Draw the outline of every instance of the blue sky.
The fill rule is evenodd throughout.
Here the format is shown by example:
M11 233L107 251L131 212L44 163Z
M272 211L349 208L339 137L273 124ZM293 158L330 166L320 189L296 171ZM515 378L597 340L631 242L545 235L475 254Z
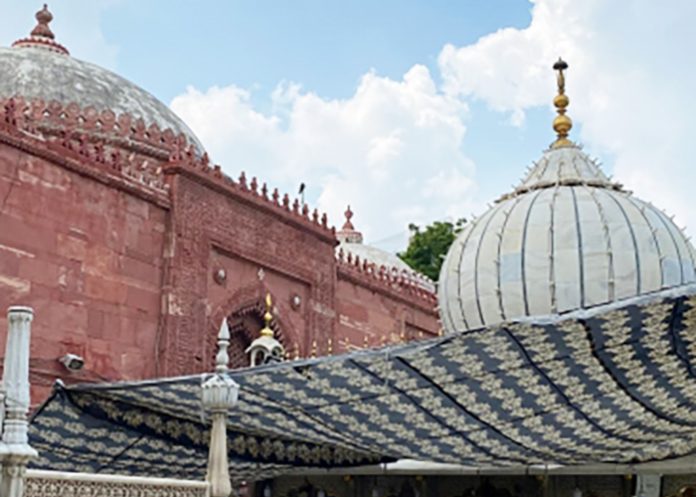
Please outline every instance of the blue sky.
M399 78L416 62L435 67L438 54L445 43L468 44L502 26L524 26L529 23L531 6L527 0L456 1L368 0L341 1L301 0L292 2L272 1L244 1L167 2L120 1L106 10L102 23L102 29L107 40L117 45L119 50L117 65L118 71L151 89L165 101L171 100L188 85L203 88L233 82L240 86L270 93L280 80L296 81L324 96L347 97L353 93L360 77L372 67L383 76ZM143 46L157 55L158 64L167 67L167 76L152 70L152 61L142 56Z
M212 1L60 0L49 5L55 16L53 30L74 56L108 67L150 91L181 115L228 174L236 177L242 169L292 193L301 180L308 184L308 201L328 211L332 222L340 226L346 202L354 205L356 225L364 230L367 240L394 251L405 245L407 223L467 217L516 183L527 165L553 140L551 103L555 82L550 66L560 54L569 61L568 89L575 126L571 135L638 194L676 214L680 224L696 225L687 178L696 178L685 145L690 139L687 117L694 106L690 95L696 74L681 58L682 49L696 41L688 22L696 14L693 2L675 0L668 10L646 0L633 0L621 6L608 0L395 1ZM0 41L4 46L29 32L38 3L12 0L4 3L5 16L0 16Z

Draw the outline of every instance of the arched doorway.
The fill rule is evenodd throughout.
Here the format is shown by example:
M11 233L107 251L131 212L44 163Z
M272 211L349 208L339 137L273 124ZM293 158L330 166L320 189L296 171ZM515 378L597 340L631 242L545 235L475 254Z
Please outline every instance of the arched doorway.
M258 338L260 330L265 326L263 318L265 311L265 307L262 303L258 303L243 307L233 312L227 319L231 337L228 351L230 359L230 368L237 368L249 366L249 358L245 352L253 340ZM283 342L277 320L273 318L270 325L279 341Z
M264 325L263 317L265 313L265 296L269 291L264 284L259 283L239 289L228 299L216 308L217 310L211 315L210 330L206 342L207 351L206 356L210 368L214 367L217 335L222 320L226 318L230 332L230 345L228 350L231 368L249 367L249 358L245 352L253 340L259 337L260 332ZM283 319L283 313L290 311L272 295L273 301L273 318L270 323L276 338L287 351L293 340L294 334L289 322Z

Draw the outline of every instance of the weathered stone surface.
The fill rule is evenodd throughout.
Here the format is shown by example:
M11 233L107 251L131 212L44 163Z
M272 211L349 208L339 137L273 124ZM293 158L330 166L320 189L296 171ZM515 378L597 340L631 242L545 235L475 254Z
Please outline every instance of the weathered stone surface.
M246 365L244 347L260 330L265 293L272 293L274 305L273 327L290 356L339 353L366 345L375 346L436 334L439 328L433 295L390 272L375 273L335 259L336 236L324 217L243 176L236 182L224 176L204 158L181 150L170 136L160 144L171 149L171 159L164 160L161 149L149 149L134 141L104 142L99 134L67 139L53 133L33 135L43 118L56 125L56 110L46 114L42 105L9 101L4 108L4 121L0 120L0 308L20 303L35 308L32 342L33 403L43 400L57 376L68 382L124 380L195 373L212 369L216 334L222 319L228 319L233 335L230 352L233 367ZM57 360L68 352L84 356L86 366L79 372L68 372ZM71 124L85 133L85 122L77 121Z

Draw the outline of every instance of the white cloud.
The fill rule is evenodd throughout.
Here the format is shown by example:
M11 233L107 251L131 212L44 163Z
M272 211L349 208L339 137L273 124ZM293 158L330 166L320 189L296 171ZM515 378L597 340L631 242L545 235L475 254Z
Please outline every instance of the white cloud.
M690 150L692 132L688 123L696 108L693 89L696 85L696 72L686 51L696 44L696 33L690 24L696 13L696 3L689 0L676 1L666 4L645 0L636 0L629 3L592 0L535 0L530 25L524 29L504 29L482 38L472 45L459 48L447 45L440 54L439 63L447 93L484 100L492 109L510 113L512 122L521 123L525 109L540 105L549 105L555 87L549 66L560 54L570 63L567 88L571 101L570 114L576 123L582 124L580 139L593 154L613 158L615 176L642 197L675 214L681 224L687 223L696 233L696 211L690 205L696 172Z
M696 174L690 155L690 121L696 106L691 90L696 86L696 74L685 51L696 44L696 31L689 25L696 12L696 2L674 0L669 7L647 0L636 0L630 3L595 0L534 0L531 25L523 29L504 28L464 47L444 46L437 60L443 83L439 88L427 68L416 64L399 81L366 73L350 99L326 99L293 83L281 82L273 93L270 113L259 112L248 91L232 85L202 92L191 88L173 101L172 106L192 127L218 162L233 176L243 169L295 192L298 183L305 180L332 222L340 226L345 205L353 204L356 224L365 231L368 239L380 240L404 230L408 223L460 217L477 209L474 167L462 149L468 101L482 100L494 111L506 113L512 126L523 125L528 108L550 105L556 82L550 67L559 55L571 63L567 78L571 101L570 114L577 124L573 132L592 154L612 161L616 177L636 193L677 215L677 221L696 229L696 210L690 208L692 184ZM393 249L405 240L403 236L391 239Z
M302 180L317 194L319 207L329 213L331 221L340 227L346 205L350 204L355 212L355 224L371 240L378 241L400 232L404 234L391 242L401 249L409 222L424 222L442 218L448 212L470 212L473 190L473 164L462 154L461 147L465 129L463 121L467 108L461 100L438 91L427 68L416 64L399 82L370 72L364 75L353 95L345 99L327 99L303 90L296 84L281 83L272 94L273 104L271 114L260 113L253 105L249 92L232 85L224 88L213 87L204 93L192 88L172 101L171 106L193 129L216 161L220 162L228 174L236 177L242 169L293 193ZM445 188L439 193L433 181L437 176L460 188Z

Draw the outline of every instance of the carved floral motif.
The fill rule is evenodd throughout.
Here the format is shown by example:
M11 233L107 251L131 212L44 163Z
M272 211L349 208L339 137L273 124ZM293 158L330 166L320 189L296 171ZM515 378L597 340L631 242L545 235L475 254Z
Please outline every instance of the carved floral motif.
M207 485L201 481L200 486L188 485L178 485L174 483L145 483L139 480L132 483L124 481L124 477L118 477L118 481L91 481L72 479L63 479L29 476L26 481L25 488L25 497L70 497L74 496L87 497L205 497L207 493Z

